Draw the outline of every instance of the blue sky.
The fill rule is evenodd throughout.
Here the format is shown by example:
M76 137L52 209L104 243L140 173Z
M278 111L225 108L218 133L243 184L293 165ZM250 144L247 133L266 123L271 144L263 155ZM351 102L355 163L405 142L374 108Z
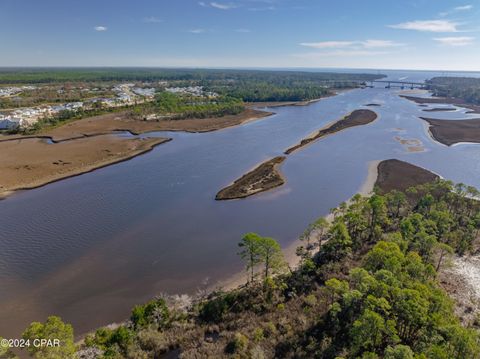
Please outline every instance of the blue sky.
M386 69L480 70L480 0L333 0L219 0L215 1L165 0L0 0L0 66L168 66L191 67L338 67Z

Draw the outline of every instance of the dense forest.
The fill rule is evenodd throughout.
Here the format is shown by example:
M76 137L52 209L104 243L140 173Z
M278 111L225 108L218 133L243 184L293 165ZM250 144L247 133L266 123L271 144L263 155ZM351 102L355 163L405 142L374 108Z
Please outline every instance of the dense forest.
M460 99L471 104L480 105L480 78L462 77L436 77L427 81L427 88L432 91L435 96L446 97Z
M480 357L480 340L477 320L468 327L462 326L454 311L454 304L439 284L438 276L444 269L451 255L462 256L477 249L476 239L480 228L480 204L471 198L478 195L477 189L441 180L400 191L394 190L383 194L379 189L370 197L355 196L332 211L332 220L319 219L310 225L302 236L304 245L296 250L302 261L297 269L292 271L285 264L280 247L274 239L249 232L239 241L239 255L245 261L248 281L245 286L229 292L218 291L200 296L192 302L178 297L160 297L134 308L128 321L116 327L101 328L86 337L80 349L73 347L73 329L56 317L51 317L44 323L33 323L23 334L24 338L60 336L66 345L59 348L48 348L52 357L68 357L76 350L85 358L162 358L166 352L172 357L191 358L369 358L420 358L439 359L456 358L471 359ZM31 354L38 358L45 358L46 353L32 349Z

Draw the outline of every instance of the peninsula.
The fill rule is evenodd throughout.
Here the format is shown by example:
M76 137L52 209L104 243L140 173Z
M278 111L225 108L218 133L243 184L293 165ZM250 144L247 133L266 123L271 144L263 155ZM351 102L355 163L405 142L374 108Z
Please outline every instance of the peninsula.
M421 117L422 120L426 121L429 125L429 131L435 140L448 146L462 142L467 142L480 143L480 118L474 119L452 120L444 120Z
M289 154L309 144L314 141L335 133L346 129L352 127L364 125L368 124L376 120L378 116L376 113L370 110L363 109L359 109L352 112L341 119L337 121L332 123L321 129L315 134L309 137L304 139L298 144L288 149L283 153Z
M170 140L166 138L123 138L113 135L101 135L64 141L57 143L49 143L46 139L38 138L30 138L0 141L0 166L2 174L0 181L0 198L5 198L16 190L36 188L52 182L89 172L107 166L127 160L150 151L156 146Z

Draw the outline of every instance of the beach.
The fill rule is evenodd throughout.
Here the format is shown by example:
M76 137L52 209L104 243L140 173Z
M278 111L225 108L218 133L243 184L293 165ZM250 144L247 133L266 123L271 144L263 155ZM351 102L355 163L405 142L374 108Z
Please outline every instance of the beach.
M378 166L381 161L375 160L368 163L368 167L367 176L357 192L363 196L369 196L373 192L378 175ZM247 274L243 271L237 273L229 278L221 281L212 286L209 290L214 290L220 288L223 290L232 290L240 286L245 285L247 281ZM297 267L300 262L300 257L295 253L298 247L305 244L296 237L287 247L283 248L283 254L289 268L293 269ZM333 220L333 215L329 214L324 217L330 222Z

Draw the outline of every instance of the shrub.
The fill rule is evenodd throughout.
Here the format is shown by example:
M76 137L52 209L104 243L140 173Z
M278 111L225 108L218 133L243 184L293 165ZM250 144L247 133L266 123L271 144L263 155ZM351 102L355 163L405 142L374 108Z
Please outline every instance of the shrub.
M245 351L247 349L249 341L247 337L244 335L240 333L236 333L233 339L233 340L228 343L226 348L226 352L232 354L237 353L241 353Z
M49 316L45 323L35 322L31 323L29 327L23 332L22 339L34 341L35 339L60 340L60 346L35 346L33 345L27 348L28 352L33 356L37 358L50 358L54 359L59 358L67 358L72 356L75 351L73 328L70 324L64 323L58 316Z
M308 295L304 298L304 302L306 306L312 307L316 305L317 303L317 299L315 295L311 294L309 295Z
M206 322L220 322L228 312L237 299L236 293L228 293L226 294L222 294L217 297L207 301L201 304L200 309L199 318Z
M150 328L139 331L137 336L140 347L143 349L154 352L155 354L159 354L167 351L168 347L168 343L163 333L157 331L157 330Z
M268 337L276 335L277 331L277 329L274 323L270 322L269 322L265 324L264 332L264 336L265 335Z
M113 330L108 328L101 328L96 331L94 336L88 336L85 341L85 345L88 347L96 347L101 349L105 351L105 356L113 356L117 354L119 349L126 350L128 346L133 343L134 335L133 331L129 329L124 326L121 326Z
M254 330L253 337L253 338L255 342L259 342L263 340L265 338L263 329L261 328L257 328Z
M139 305L134 307L132 311L131 319L136 329L137 328L141 328L151 324L155 325L159 328L163 328L167 326L169 319L170 314L167 306L164 299L160 297L160 299L150 301L144 305Z
M387 359L412 359L414 358L414 354L410 347L405 345L397 345L394 347L387 347L384 358Z

